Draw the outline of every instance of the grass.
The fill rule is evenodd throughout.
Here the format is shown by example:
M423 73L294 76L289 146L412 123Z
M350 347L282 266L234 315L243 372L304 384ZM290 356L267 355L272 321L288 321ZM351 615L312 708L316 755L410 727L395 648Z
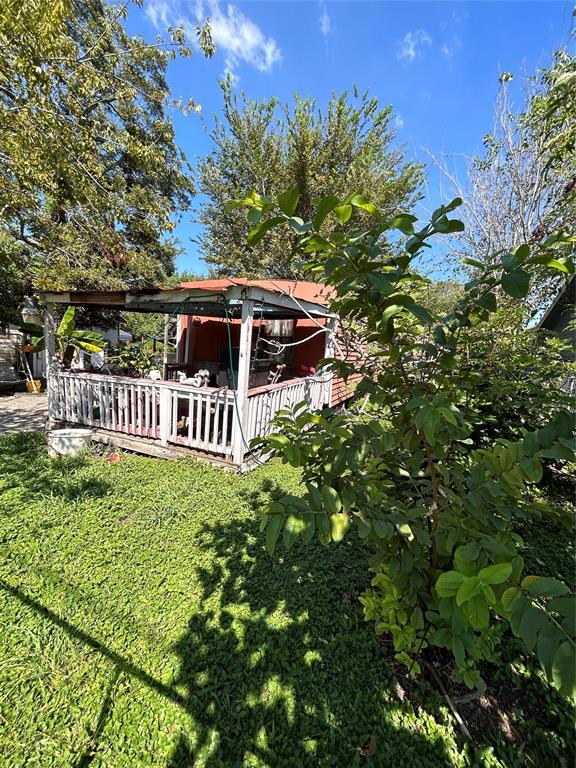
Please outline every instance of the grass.
M493 766L570 765L573 761L570 711L509 641L507 666L495 671L490 684L498 716L490 717L474 744L465 744L442 695L425 680L413 684L391 660L388 648L364 621L356 596L367 585L366 555L355 540L334 547L300 546L271 560L265 553L255 512L275 484L297 493L298 473L274 462L243 478L188 460L173 463L127 455L114 463L101 456L51 461L39 436L20 434L0 439L0 764L5 768L193 767L372 766L430 767L480 765ZM552 545L542 553L543 567L554 566ZM568 536L554 527L555 539L566 553ZM513 721L512 735L498 725L500 716ZM540 538L544 529L536 527L529 535ZM570 569L569 551L562 566Z

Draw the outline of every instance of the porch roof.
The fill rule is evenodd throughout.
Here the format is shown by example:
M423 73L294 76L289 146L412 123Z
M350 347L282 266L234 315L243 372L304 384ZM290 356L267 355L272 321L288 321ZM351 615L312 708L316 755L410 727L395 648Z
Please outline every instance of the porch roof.
M304 281L272 280L250 280L245 277L185 282L176 288L146 288L118 291L79 290L48 292L43 294L45 302L103 309L114 309L123 311L172 313L211 317L240 317L242 302L249 299L255 303L255 317L285 319L309 315L321 317L331 316L327 306L333 292L330 286Z

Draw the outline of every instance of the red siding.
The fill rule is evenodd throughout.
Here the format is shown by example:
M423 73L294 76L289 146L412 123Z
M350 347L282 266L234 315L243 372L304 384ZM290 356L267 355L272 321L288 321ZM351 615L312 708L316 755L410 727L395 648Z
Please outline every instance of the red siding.
M183 314L181 321L180 359L184 362L186 336L189 336L188 364L192 370L195 362L211 362L217 364L220 358L220 348L228 346L228 335L225 319L200 318ZM317 368L318 361L325 357L325 336L321 334L313 336L318 330L317 324L311 320L303 318L296 321L294 333L294 341L299 341L314 336L307 343L294 347L292 353L293 367L297 371L301 365ZM355 373L346 379L334 377L332 387L331 405L336 406L350 398L353 394L354 386L361 378L361 374ZM240 320L231 320L232 346L238 346L240 337ZM346 360L359 360L362 356L363 349L349 345L346 349ZM259 321L255 321L256 329Z

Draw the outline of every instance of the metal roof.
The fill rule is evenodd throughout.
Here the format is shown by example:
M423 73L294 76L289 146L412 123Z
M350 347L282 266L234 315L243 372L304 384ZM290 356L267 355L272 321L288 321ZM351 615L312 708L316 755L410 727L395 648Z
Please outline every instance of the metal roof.
M326 316L330 314L328 307L332 292L329 286L303 281L273 280L252 280L245 278L228 278L222 279L185 282L176 288L144 288L114 291L78 290L47 292L43 294L45 302L97 308L139 312L153 312L196 315L209 317L240 316L242 302L249 299L255 303L255 317L282 318L303 317L307 315Z

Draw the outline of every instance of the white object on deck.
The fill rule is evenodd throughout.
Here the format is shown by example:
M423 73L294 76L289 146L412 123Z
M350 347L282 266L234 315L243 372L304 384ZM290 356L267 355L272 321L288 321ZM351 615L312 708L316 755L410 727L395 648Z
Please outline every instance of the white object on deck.
M50 455L54 457L74 455L91 444L92 436L92 430L88 429L58 429L52 430L48 433L48 450Z

